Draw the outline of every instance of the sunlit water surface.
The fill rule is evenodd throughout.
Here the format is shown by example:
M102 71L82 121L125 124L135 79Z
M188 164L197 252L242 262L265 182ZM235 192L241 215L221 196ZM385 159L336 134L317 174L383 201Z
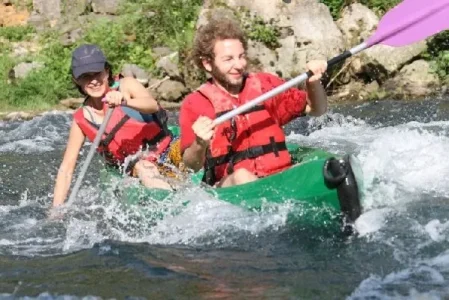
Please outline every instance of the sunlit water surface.
M365 104L335 105L327 115L315 119L303 118L286 127L289 141L306 146L320 147L338 154L353 153L361 162L364 180L364 212L356 224L357 234L348 238L332 232L287 226L288 204L280 205L258 212L251 212L218 200L187 182L173 200L155 208L177 213L154 223L147 222L138 209L124 209L112 193L108 193L99 182L100 156L95 157L76 201L58 218L47 218L52 198L54 180L67 140L72 115L55 112L24 122L0 122L0 298L55 299L140 298L155 299L248 299L443 299L449 297L449 161L447 157L449 144L449 107L447 98L418 102L387 101ZM91 144L85 144L79 162L83 161Z

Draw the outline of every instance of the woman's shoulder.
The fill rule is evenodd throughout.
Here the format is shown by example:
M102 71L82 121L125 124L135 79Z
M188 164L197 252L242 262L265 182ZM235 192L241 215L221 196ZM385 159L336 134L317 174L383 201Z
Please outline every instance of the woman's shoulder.
M124 77L120 78L118 82L119 82L121 88L122 87L126 87L131 86L141 85L141 84L138 80L133 77L131 77L127 76L129 77Z

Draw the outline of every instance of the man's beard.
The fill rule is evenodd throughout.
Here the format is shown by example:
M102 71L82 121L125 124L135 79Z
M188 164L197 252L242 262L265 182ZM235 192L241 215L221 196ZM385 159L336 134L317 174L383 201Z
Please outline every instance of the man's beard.
M212 68L211 73L212 77L224 88L230 93L233 94L239 94L243 87L244 78L244 75L237 81L233 83L226 76L226 74L221 72L215 65L216 64L212 64Z

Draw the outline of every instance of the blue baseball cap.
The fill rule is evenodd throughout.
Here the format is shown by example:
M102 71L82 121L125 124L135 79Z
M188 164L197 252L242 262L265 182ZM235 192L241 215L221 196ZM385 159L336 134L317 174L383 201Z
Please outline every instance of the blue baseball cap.
M73 51L72 56L71 66L73 77L77 78L86 73L96 72L100 72L104 70L106 61L107 61L105 56L98 46L94 45L85 44L80 46Z

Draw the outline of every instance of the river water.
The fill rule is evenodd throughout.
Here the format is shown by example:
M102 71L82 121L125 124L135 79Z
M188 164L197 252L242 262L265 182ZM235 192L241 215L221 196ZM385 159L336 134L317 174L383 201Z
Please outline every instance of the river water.
M101 157L95 156L78 197L60 217L48 218L47 214L52 198L54 180L65 146L71 119L70 113L52 112L25 122L0 122L0 299L105 299L110 298L125 299L447 299L449 295L449 163L447 156L449 144L449 98L410 102L388 101L333 106L327 115L315 119L303 118L286 127L289 141L303 145L320 147L340 154L352 153L360 160L364 179L364 212L356 224L357 234L347 238L329 232L287 226L288 205L253 213L222 202L193 186L183 188L178 199L164 209L176 211L185 200L192 201L180 213L151 224L131 209L124 211L113 196L104 199L104 190L98 181ZM89 149L89 143L83 149L79 162L83 161Z

